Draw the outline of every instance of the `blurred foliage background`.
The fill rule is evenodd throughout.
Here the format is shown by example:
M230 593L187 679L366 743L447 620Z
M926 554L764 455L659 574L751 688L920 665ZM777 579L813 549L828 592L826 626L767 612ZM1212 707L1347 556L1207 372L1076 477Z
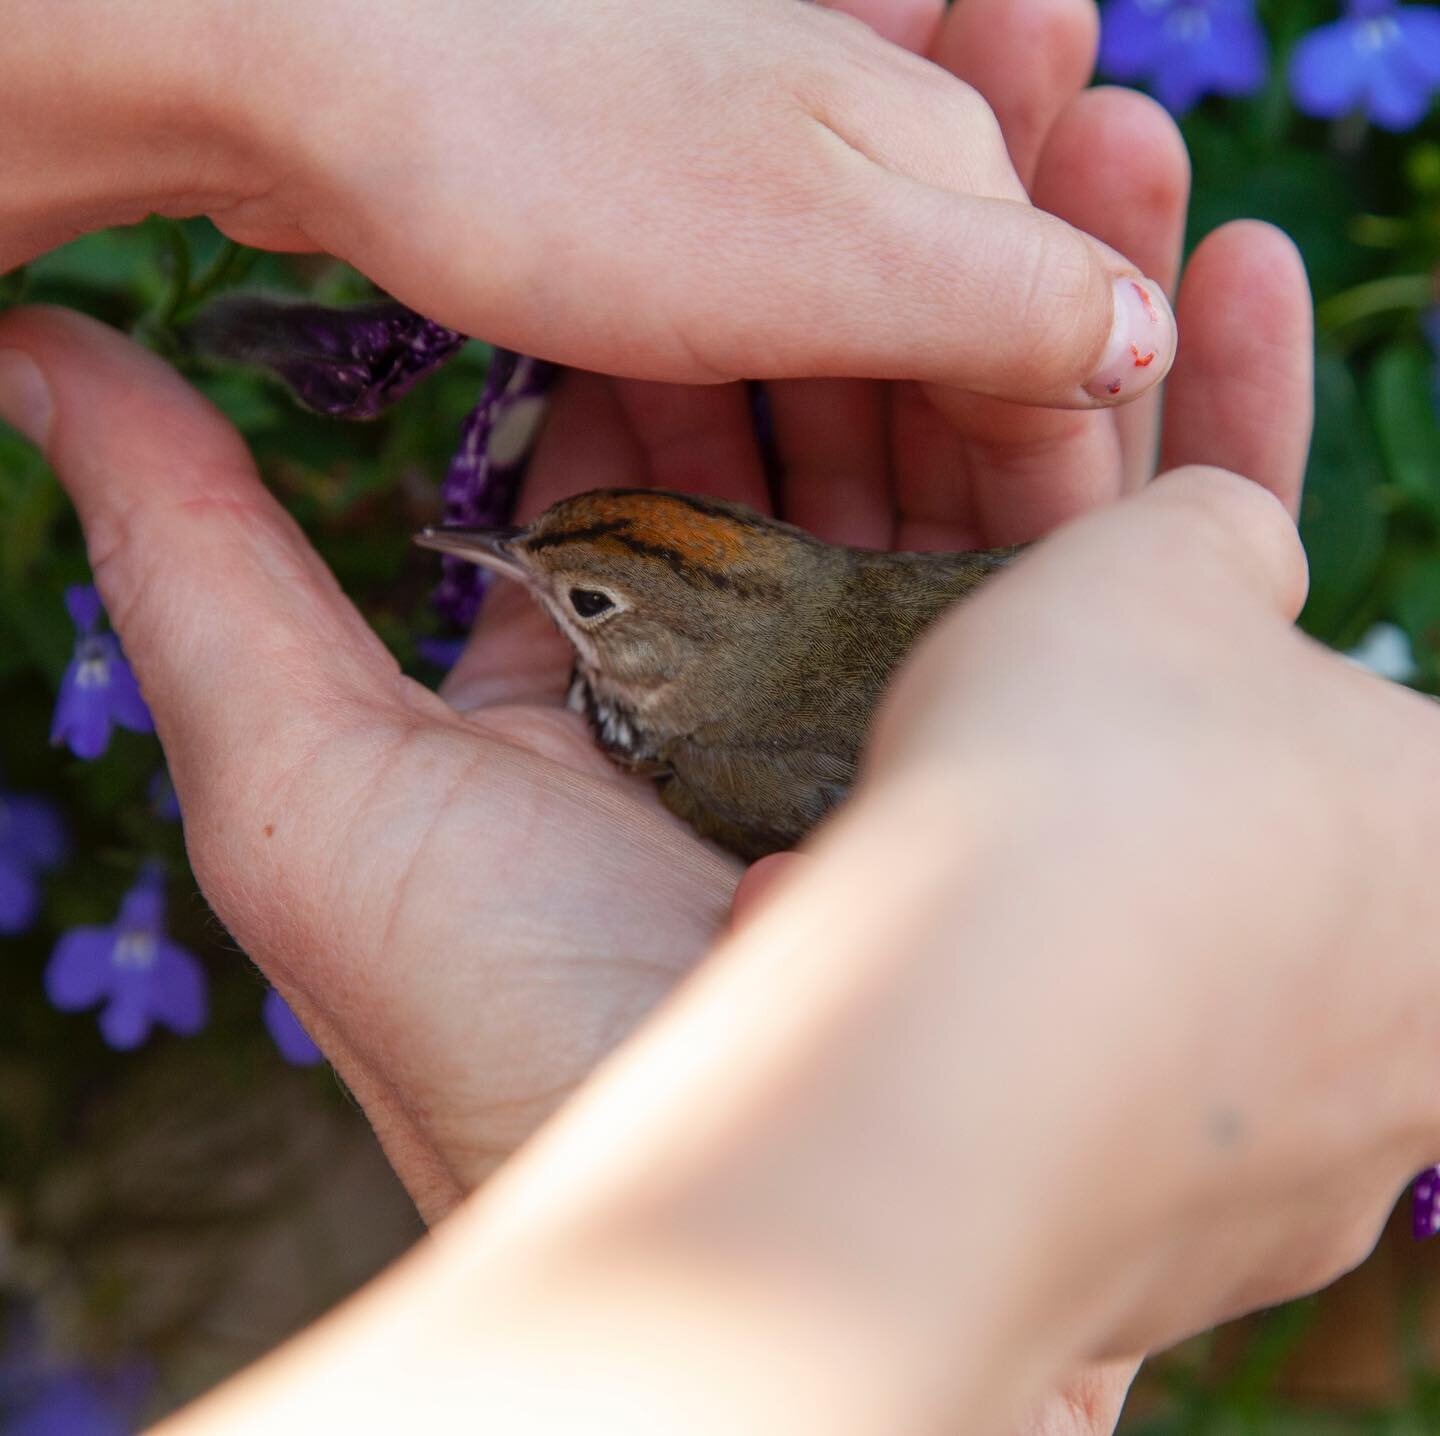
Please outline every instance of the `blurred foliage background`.
M84 763L47 742L52 711L75 638L62 595L88 576L78 525L44 462L0 425L0 813L9 794L41 795L65 817L69 856L43 879L43 908L26 929L0 940L0 1433L125 1431L190 1397L327 1308L415 1238L419 1224L330 1069L290 1067L259 1020L264 985L206 908L187 872L181 835L155 796L163 761L154 737L121 731L99 761ZM1203 43L1226 11L1262 26L1267 50L1259 79L1189 106L1182 122L1196 167L1191 242L1231 217L1258 216L1285 228L1303 249L1317 301L1317 428L1301 525L1313 570L1304 627L1342 650L1383 640L1387 670L1429 692L1440 691L1440 434L1434 310L1440 249L1440 128L1432 116L1398 132L1369 123L1363 99L1329 120L1307 116L1291 64L1296 45L1325 25L1382 21L1398 8L1381 0L1110 0L1107 28L1159 18ZM485 374L487 349L474 342L378 421L348 425L305 413L266 375L209 365L186 353L183 327L210 295L239 287L345 304L374 297L364 279L331 260L260 255L230 246L205 222L152 221L87 237L0 279L0 305L39 301L75 306L131 333L170 358L242 429L267 477L405 667L432 679L415 645L440 629L427 598L435 569L403 537L439 513L438 481ZM1413 1245L1398 1221L1368 1266L1326 1294L1191 1343L1146 1368L1125 1421L1133 1433L1404 1433L1440 1431L1440 1253ZM79 925L107 925L148 858L168 870L170 934L203 962L211 986L209 1024L194 1038L157 1034L135 1052L111 1051L88 1013L57 1013L45 999L44 972L59 935Z

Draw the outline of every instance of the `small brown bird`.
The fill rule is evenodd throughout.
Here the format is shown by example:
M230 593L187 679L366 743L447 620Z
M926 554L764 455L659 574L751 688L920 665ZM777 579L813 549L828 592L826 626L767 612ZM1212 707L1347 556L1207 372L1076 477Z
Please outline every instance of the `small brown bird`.
M417 536L418 544L474 562L524 584L575 648L576 661L568 703L587 716L600 747L621 765L656 778L665 805L708 837L748 860L793 846L847 793L877 700L898 663L939 614L1010 560L1016 549L963 553L890 553L833 545L734 502L655 490L596 490L557 502L525 529L429 528Z

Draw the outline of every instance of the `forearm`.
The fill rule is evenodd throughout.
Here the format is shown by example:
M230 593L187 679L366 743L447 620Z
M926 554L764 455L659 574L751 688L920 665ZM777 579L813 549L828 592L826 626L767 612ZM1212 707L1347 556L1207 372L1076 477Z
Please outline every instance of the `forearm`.
M152 0L15 0L6 8L4 43L0 47L0 273L90 229L137 220L152 211L178 216L223 209L258 183L245 152L234 98L244 84L245 50L237 43L244 18L222 0L190 0L179 6Z
M934 865L916 890L887 893L873 915L835 922L815 893L738 937L696 987L610 1066L595 1085L422 1252L340 1316L190 1416L174 1433L300 1428L309 1409L356 1430L387 1430L404 1410L496 1432L748 1432L751 1436L996 1430L1076 1358L1094 1326L1091 1302L1108 1294L1087 1277L1106 1255L1086 1200L1105 1154L1091 1149L1085 1173L1066 1163L1087 1122L1079 1076L1068 1085L1046 1079L1045 1050L1062 1077L1065 1058L1039 1015L1001 1040L939 1054L917 1029L913 1072L893 1060L893 1020L875 951L917 942L935 912L913 907L914 925L892 918L940 872ZM1000 891L959 937L969 948L955 980L971 983L976 1033L995 1020L985 930L1010 899ZM870 814L869 842L887 845L889 816L909 827L913 813ZM818 865L822 882L854 882L845 860ZM966 859L952 852L943 875L956 900ZM1035 1097L1052 1112L1053 1128L1025 1125ZM1020 1095L1011 1063L1032 1076Z

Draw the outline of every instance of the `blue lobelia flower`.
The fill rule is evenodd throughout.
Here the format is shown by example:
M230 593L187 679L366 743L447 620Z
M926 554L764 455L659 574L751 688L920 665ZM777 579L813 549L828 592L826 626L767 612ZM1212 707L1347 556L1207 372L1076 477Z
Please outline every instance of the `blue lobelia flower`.
M289 1006L277 990L272 988L267 991L262 1004L262 1019L276 1046L286 1061L298 1066L313 1066L325 1061L324 1054L305 1031Z
M45 973L46 992L53 1005L66 1012L106 1003L100 1018L100 1031L108 1045L125 1051L141 1045L156 1022L181 1035L193 1035L206 1024L208 1008L205 974L197 958L167 938L164 928L165 904L163 871L157 864L147 864L134 886L125 894L115 923L108 927L86 927L69 930L58 942Z
M1296 106L1309 116L1332 119L1360 112L1382 128L1397 131L1410 130L1424 118L1440 85L1440 8L1428 5L1400 5L1397 0L1347 0L1345 17L1306 34L1295 49L1290 66L1290 87Z
M28 929L38 912L40 900L39 874L63 861L67 846L64 828L58 809L46 800L38 797L14 795L0 791L0 936L14 935Z
M66 591L66 605L78 632L74 654L63 676L50 734L52 745L66 744L77 757L94 760L108 749L113 726L118 725L140 733L154 732L154 723L115 634L97 632L104 612L94 586L73 586Z
M1159 100L1176 115L1183 114L1208 92L1234 97L1254 94L1264 85L1268 66L1268 45L1254 10L1254 0L1107 0L1103 7L1099 68L1107 77L1127 83L1147 82Z

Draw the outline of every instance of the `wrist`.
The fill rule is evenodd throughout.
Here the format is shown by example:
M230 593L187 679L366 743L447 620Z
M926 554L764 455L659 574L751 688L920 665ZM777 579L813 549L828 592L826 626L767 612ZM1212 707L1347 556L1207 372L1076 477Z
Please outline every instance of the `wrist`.
M146 0L116 0L94 5L59 0L19 0L7 11L4 53L0 61L0 197L0 273L92 229L137 221L153 211L176 217L224 210L260 184L245 148L242 109L236 97L245 75L232 34L238 19L225 4L196 3L173 7Z

